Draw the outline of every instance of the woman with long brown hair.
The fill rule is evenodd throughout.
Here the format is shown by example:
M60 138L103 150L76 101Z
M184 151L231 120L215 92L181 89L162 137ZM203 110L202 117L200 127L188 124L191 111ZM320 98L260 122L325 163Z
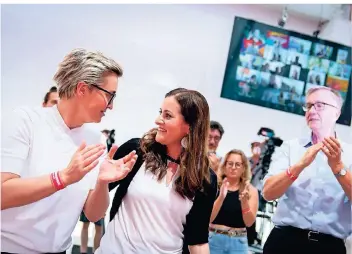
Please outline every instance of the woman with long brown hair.
M209 253L208 238L208 229L210 217L217 190L217 177L210 169L207 154L209 126L209 108L205 98L199 92L180 88L167 93L160 109L160 113L155 122L158 127L149 131L140 139L132 139L121 146L116 153L114 158L119 158L136 149L138 156L136 164L125 180L114 183L110 186L111 190L119 184L110 213L110 222L96 254L133 253L147 254L160 253Z
M242 151L234 149L227 153L218 173L218 182L220 189L212 211L209 230L209 242L211 254L228 253L248 254L248 247L246 227L250 227L254 223L258 209L258 192L250 183L251 173L248 159Z

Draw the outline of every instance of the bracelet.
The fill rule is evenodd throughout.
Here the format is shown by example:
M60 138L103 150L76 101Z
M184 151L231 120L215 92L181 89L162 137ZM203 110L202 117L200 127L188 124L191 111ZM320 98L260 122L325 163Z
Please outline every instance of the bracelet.
M249 208L242 210L242 214L245 214L251 211L250 208Z
M293 174L292 173L290 170L290 166L286 171L287 176L293 181L295 181L297 178L298 177Z
M50 177L52 184L57 191L58 191L65 188L65 187L60 177L59 172L54 172L50 174Z

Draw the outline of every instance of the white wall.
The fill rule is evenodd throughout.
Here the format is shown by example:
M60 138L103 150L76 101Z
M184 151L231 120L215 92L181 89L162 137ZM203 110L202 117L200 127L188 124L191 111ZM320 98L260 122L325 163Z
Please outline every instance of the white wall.
M100 50L115 59L123 65L125 74L121 81L114 109L104 120L99 127L114 128L118 130L116 138L118 144L132 137L139 136L152 127L163 97L168 90L180 86L199 90L206 96L211 108L211 118L222 123L226 132L219 151L224 153L235 146L249 153L249 144L261 126L272 127L281 138L288 139L301 135L304 127L304 117L220 98L220 94L235 15L255 19L271 25L276 25L280 12L260 9L254 6L244 5L72 5L7 5L1 7L2 21L2 40L1 44L2 58L2 112L6 113L19 104L40 105L46 91L52 83L52 77L59 63L67 52L76 47L83 47L95 50ZM291 17L285 28L309 34L316 29L316 23ZM349 138L351 127L337 126L343 140ZM342 31L340 36L348 36Z

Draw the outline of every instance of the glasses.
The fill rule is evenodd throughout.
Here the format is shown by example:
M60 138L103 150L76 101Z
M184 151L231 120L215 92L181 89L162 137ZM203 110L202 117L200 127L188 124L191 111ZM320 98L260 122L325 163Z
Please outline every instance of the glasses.
M110 99L108 101L108 105L107 103L108 106L111 105L116 96L116 92L110 92L104 89L97 85L93 84L92 85L92 86L99 90L100 90L106 93L110 96Z
M306 112L309 111L314 105L315 110L318 111L323 111L325 109L325 105L332 106L330 107L338 108L335 106L327 103L321 102L318 102L314 103L309 103L305 104L302 108L304 109L302 110Z
M237 163L235 163L231 161L227 161L225 165L228 167L234 168L232 167L238 168L236 169L242 168L243 164L244 163L235 162Z
M222 137L216 136L209 136L208 139L210 142L213 138L215 142L219 142L221 138Z

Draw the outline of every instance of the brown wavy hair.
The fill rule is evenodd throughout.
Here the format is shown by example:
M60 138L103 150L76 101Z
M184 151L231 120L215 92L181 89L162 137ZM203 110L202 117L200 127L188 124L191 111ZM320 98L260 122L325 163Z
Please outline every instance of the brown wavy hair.
M243 162L244 171L241 176L240 179L240 184L239 189L242 191L244 188L246 183L249 182L250 182L252 175L251 177L251 172L249 160L248 159L242 150L234 149L230 151L225 155L223 162L220 167L217 176L218 174L218 183L220 187L221 185L223 180L226 176L225 171L226 164L228 159L231 154L236 154L241 156L242 164Z
M198 190L203 191L203 187L204 181L210 183L210 173L208 155L208 135L210 126L209 109L208 103L203 95L196 91L180 88L170 91L164 97L174 97L181 107L181 113L185 121L190 127L190 131L187 137L187 148L183 148L180 157L180 177L175 182L175 188L177 193L192 200ZM167 147L155 141L157 128L153 128L142 136L140 147L143 152L147 170L149 170L157 176L159 181L167 174L167 160L165 156L167 153Z

